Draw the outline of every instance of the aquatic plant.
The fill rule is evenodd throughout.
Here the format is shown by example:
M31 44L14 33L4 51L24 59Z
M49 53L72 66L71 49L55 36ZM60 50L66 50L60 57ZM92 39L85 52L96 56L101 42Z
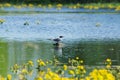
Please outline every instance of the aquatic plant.
M39 59L35 62L37 62L37 66L36 64L35 66L32 60L30 60L26 63L22 65L20 65L16 64L11 67L13 73L17 75L17 77L16 78L20 80L29 80L28 77L28 75L31 76L33 75L33 71L38 71L34 73L36 73L36 77L34 74L34 80L119 80L120 78L120 67L118 66L119 67L114 67L113 69L112 64L112 62L110 58L107 58L105 61L105 63L106 67L105 67L94 68L87 76L86 72L87 74L87 67L83 64L83 60L79 59L79 57L74 58L76 59L70 59L68 60L70 64L64 64L61 66L58 64L56 64L57 59L55 58L51 63L51 60L47 60L45 61L41 59ZM10 74L8 74L6 78L5 78L1 76L0 75L0 80L13 80L12 75ZM108 65L111 67L107 67Z
M109 68L109 72L111 72L115 78L116 80L120 80L120 66L115 67Z
M23 24L25 25L29 25L29 23L27 21Z
M119 7L120 3L115 3L117 4L111 3L94 3L86 4L88 3L84 4L77 3L71 4L60 4L62 3L54 4L50 3L46 4L33 4L31 3L27 4L23 3L25 4L21 3L23 4L18 4L14 5L16 4L4 3L4 4L0 4L0 8L4 8L5 6L5 8L9 7L13 7L18 9L25 8L36 8L36 7L45 9L48 8L48 9L53 8L58 8L56 9L60 10L64 7L70 9L78 9L82 8L92 10L105 9L109 9L113 10L114 9L116 11L120 11L120 5Z
M97 22L96 25L96 27L100 27L101 25L101 23Z
M111 59L107 58L105 62L106 66L107 69L111 68L112 63Z
M6 21L4 19L0 19L0 24L2 24Z
M113 77L112 72L111 74L108 70L104 69L94 69L93 71L89 73L89 74L86 78L86 80L116 80L114 76Z

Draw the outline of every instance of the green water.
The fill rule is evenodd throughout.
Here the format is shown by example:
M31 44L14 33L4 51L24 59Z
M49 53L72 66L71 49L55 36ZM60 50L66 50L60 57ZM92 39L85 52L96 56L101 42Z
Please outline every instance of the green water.
M29 60L32 60L36 66L37 62L35 61L40 58L44 60L48 60L46 59L52 60L54 56L57 53L53 53L55 52L54 47L52 42L36 41L32 42L34 41L7 41L5 42L1 41L0 44L0 74L4 76L8 74L9 73L11 73L10 68L12 66L17 63L18 64L20 65L25 63ZM61 63L62 62L67 63L68 58L74 58L79 55L80 59L83 59L86 65L104 65L104 60L107 58L111 58L113 62L113 65L120 65L120 41L86 41L81 42L77 41L79 42L64 42L65 46L62 49L62 56L57 56Z
M51 46L53 45L42 42L19 42L13 41L11 42L0 42L0 74L4 75L4 76L8 74L9 72L10 74L10 67L17 63L18 64L20 65L25 63L30 60L31 60L36 63L37 59L41 58L41 59L45 60L43 59L52 59L53 55L53 51L54 52Z
M86 65L104 65L104 63L105 59L109 58L112 59L113 65L120 65L120 41L85 41L81 42L77 42L69 44L69 46L68 46L63 49L64 55L69 55L67 54L71 55L68 57L74 58L78 56L83 60L84 60Z

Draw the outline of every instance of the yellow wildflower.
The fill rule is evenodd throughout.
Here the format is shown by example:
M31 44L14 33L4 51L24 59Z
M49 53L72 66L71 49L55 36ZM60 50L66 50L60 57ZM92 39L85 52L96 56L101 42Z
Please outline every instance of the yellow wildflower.
M111 65L106 65L106 68L111 68Z
M45 78L47 80L51 80L51 76L47 74L46 73Z
M83 63L83 60L80 60L80 63Z
M74 75L75 74L73 70L69 70L69 74Z
M78 69L84 69L84 66L77 66Z
M35 79L37 80L43 80L42 77L38 77L38 78Z
M23 70L21 71L23 74L27 74L29 72L25 69L21 69Z
M76 57L77 61L79 58L80 57Z
M46 66L46 64L42 61L40 61L39 64L41 66Z
M6 21L4 19L0 19L0 24L4 23Z
M7 80L11 80L12 78L12 77L9 73L7 76Z
M111 62L111 59L107 58L106 60L107 62Z
M48 4L48 8L52 8L52 5L50 4Z
M57 7L60 8L64 5L61 4L57 4Z
M5 80L5 78L0 75L0 80Z
M32 61L28 61L28 65L29 65L33 66L33 62Z
M63 65L63 69L66 70L67 70L67 65Z

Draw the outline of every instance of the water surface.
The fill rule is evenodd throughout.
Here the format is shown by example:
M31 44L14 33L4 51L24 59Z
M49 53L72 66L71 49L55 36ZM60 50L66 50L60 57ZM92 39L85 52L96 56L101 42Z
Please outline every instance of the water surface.
M49 13L21 14L14 14L8 13L10 14L0 15L0 19L5 19L5 22L2 24L0 24L0 74L4 75L4 76L11 72L10 71L10 67L17 63L18 64L23 64L27 62L28 60L32 60L36 66L36 60L40 58L41 58L45 60L47 59L51 59L52 60L55 55L58 57L59 61L63 63L67 63L68 58L75 58L76 56L80 57L80 59L84 60L84 64L93 66L100 65L104 65L104 62L106 58L111 58L113 63L113 65L120 65L120 36L120 26L119 22L120 16L120 14L116 13L101 13L103 14L93 13ZM54 42L49 40L57 37L61 35L64 36L63 41L64 47L59 51L58 52L59 54L62 50L62 56L58 56L55 52L55 50L53 44ZM23 24L27 22L30 25L25 25Z

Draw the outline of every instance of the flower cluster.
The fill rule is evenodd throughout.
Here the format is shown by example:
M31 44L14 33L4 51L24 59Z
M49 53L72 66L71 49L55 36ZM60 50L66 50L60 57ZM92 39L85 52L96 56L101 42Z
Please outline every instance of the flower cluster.
M86 80L115 80L115 78L112 74L112 72L111 74L108 70L104 69L95 69L89 74L90 75L86 77Z
M120 67L117 67L113 68L109 67L109 69L105 67L105 68L102 67L98 69L94 68L91 72L88 73L86 68L84 64L83 65L83 60L79 59L79 57L74 58L76 59L70 59L68 60L70 64L63 64L62 66L57 64L56 63L57 59L53 59L56 60L52 62L48 60L45 61L41 59L39 59L36 61L37 65L34 64L31 60L26 63L22 65L18 65L18 64L13 65L13 67L11 67L11 71L15 74L14 76L16 75L16 79L15 76L13 79L13 73L12 75L8 74L6 78L5 78L1 76L0 75L0 80L16 80L14 79L21 80L28 80L31 78L27 76L31 76L32 80L119 80L120 76ZM109 59L106 59L105 64L108 65L112 66L111 63L112 65L111 59L107 58ZM33 77L33 73L35 73L34 75Z
M64 5L59 3L57 4L45 4L47 5L41 4L30 4L32 3L28 4L22 4L18 5L17 3L17 5L8 3L3 3L5 4L0 4L0 8L4 8L5 6L5 8L9 7L13 7L18 9L25 8L35 8L33 7L37 8L36 7L45 9L48 8L48 9L55 8L59 10L65 7L65 8L72 9L78 9L82 8L91 10L106 9L114 9L116 11L120 11L120 5L119 7L120 3L115 3L117 4L111 3L107 4L109 3L102 3L94 4L96 3L88 4L82 4L78 3L74 4Z
M105 62L106 66L107 69L111 68L112 63L111 59L107 58Z

